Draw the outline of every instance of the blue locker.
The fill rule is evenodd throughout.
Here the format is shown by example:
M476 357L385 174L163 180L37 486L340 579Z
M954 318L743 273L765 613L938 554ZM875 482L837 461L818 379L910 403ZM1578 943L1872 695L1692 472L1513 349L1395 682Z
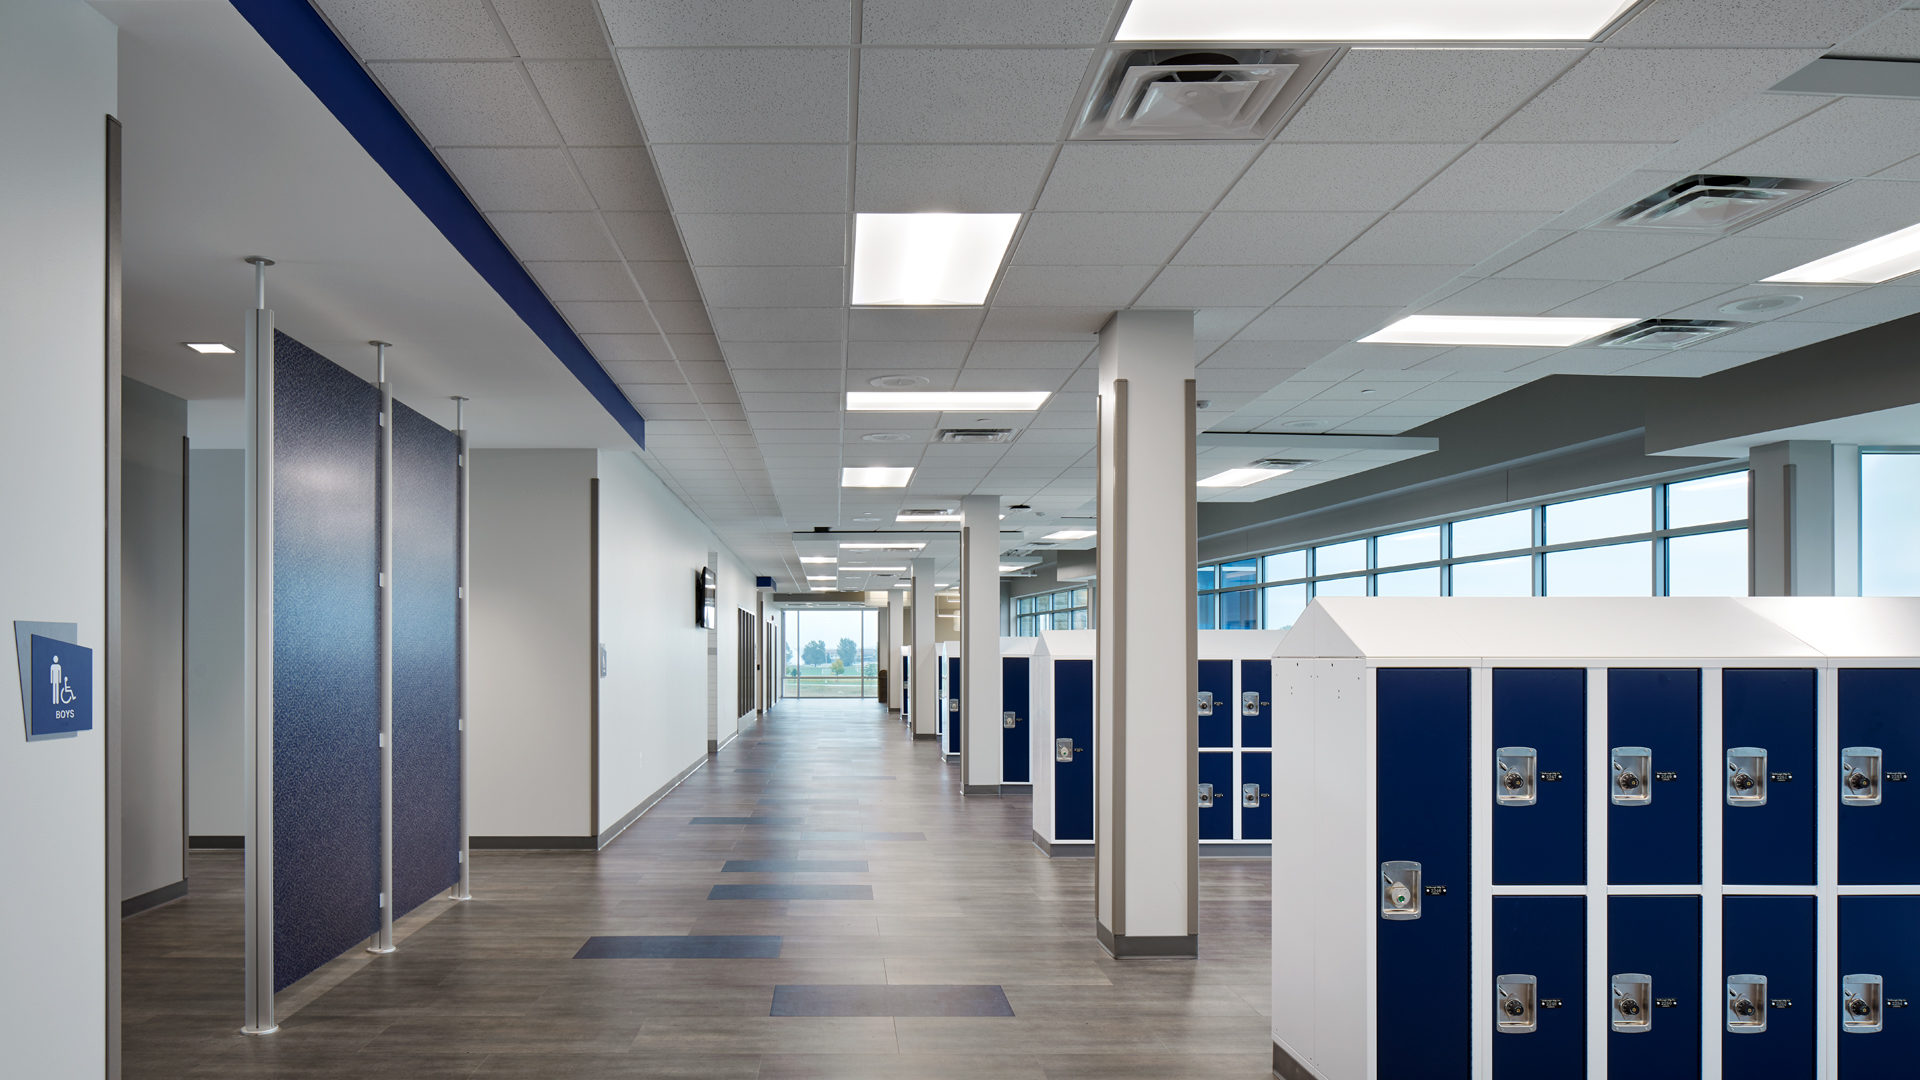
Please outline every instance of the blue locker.
M1920 809L1920 794L1907 779L1907 770L1920 766L1920 669L1843 669L1838 673L1839 725L1843 770L1839 834L1839 883L1844 884L1896 884L1920 882ZM1864 762L1874 774L1870 786L1857 790L1852 785L1855 774L1844 771L1849 758L1865 750L1878 751L1878 759Z
M1210 805L1202 805L1198 811L1198 835L1200 839L1215 840L1233 840L1234 807L1237 800L1233 782L1233 764L1234 754L1230 751L1201 751L1198 756L1198 783L1212 786L1213 797Z
M1471 693L1469 671L1463 668L1382 668L1376 672L1377 760L1377 855L1380 860L1420 863L1420 888L1411 891L1420 908L1418 919L1387 919L1387 887L1380 887L1382 915L1377 921L1378 1032L1376 1050L1379 1077L1466 1080L1472 1070L1470 797Z
M1093 792L1094 765L1093 750L1094 711L1093 661L1084 659L1056 660L1054 679L1054 732L1057 748L1062 740L1070 740L1069 761L1060 761L1058 749L1055 755L1055 840L1093 840L1094 797Z
M1723 878L1730 884L1813 884L1815 871L1816 721L1816 672L1810 669L1728 669L1723 674L1723 725L1729 772L1717 780L1709 779L1711 798L1719 798L1723 820ZM1752 750L1765 750L1765 766L1759 770Z
M1242 660L1240 664L1242 696L1257 694L1257 711L1250 715L1238 708L1234 711L1240 715L1242 735L1240 746L1266 748L1272 746L1272 692L1273 662L1266 660Z
M1495 769L1493 828L1493 881L1498 884L1582 884L1585 880L1586 671L1579 669L1496 669L1492 675L1493 743L1500 756Z
M948 665L945 737L946 752L950 754L961 753L961 658L948 658Z
M1764 994L1764 1030L1757 1030L1747 1017L1731 1012L1731 1003L1723 1003L1729 1023L1722 1023L1723 1073L1725 1077L1811 1078L1816 1075L1815 900L1811 897L1783 896L1728 896L1723 903L1723 955L1725 977L1759 975L1766 979Z
M1839 898L1839 959L1843 991L1839 1059L1840 1080L1877 1080L1912 1076L1920 1056L1920 1011L1908 1005L1911 998L1920 996L1920 896L1847 896ZM1877 1007L1867 1017L1854 1017L1847 1011L1844 990L1850 976L1875 975L1882 981L1867 997L1878 997ZM1860 1021L1879 1021L1880 1031L1862 1031Z
M1609 671L1609 746L1616 750L1616 758L1602 765L1610 770L1609 841L1609 881L1614 884L1697 884L1700 880L1701 716L1701 672L1696 669L1614 669ZM1619 751L1648 750L1639 763Z
M1002 783L1031 783L1029 726L1030 678L1030 660L1026 657L1004 657L1003 662L1003 712L1014 714L1014 724L1010 727L1002 725L1003 754Z
M1608 1074L1611 1080L1698 1080L1701 1067L1701 981L1700 958L1701 916L1699 897L1609 896L1609 981L1614 1000L1609 1010ZM1623 975L1650 976L1644 998L1620 993ZM1716 1011L1723 1007L1718 998L1711 1004ZM1633 1030L1620 1031L1620 1024L1632 1025Z
M1240 754L1241 766L1241 838L1248 840L1272 840L1272 805L1271 801L1273 756L1270 751L1251 751ZM1258 785L1257 806L1248 805L1244 800L1246 785Z
M911 692L910 683L911 658L907 658L900 666L902 691L901 696L901 717L904 722L910 719Z
M1586 1060L1585 1016L1586 930L1584 897L1500 897L1493 898L1493 967L1496 978L1514 975L1532 976L1530 1003L1517 991L1511 996L1528 1011L1521 1017L1509 1017L1505 1011L1507 999L1496 994L1493 1069L1495 1077L1533 1079L1584 1076ZM1525 1031L1521 1020L1530 1020L1533 1031Z
M1224 748L1233 746L1233 725L1236 706L1233 700L1233 662L1229 660L1199 660L1197 666L1197 684L1200 694L1211 694L1211 711L1197 715L1198 746ZM1199 705L1196 701L1195 711L1199 714Z

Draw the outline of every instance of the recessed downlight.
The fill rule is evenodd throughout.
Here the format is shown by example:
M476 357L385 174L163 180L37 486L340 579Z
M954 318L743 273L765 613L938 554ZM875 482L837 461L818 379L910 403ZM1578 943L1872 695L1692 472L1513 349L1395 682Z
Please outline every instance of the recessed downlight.
M1720 306L1717 311L1727 314L1755 314L1782 310L1800 303L1806 298L1795 294L1774 294L1762 296L1747 297Z
M907 389L930 384L930 379L924 376L896 374L875 377L868 380L871 386L887 389Z
M901 443L913 441L915 436L906 432L880 431L882 432L870 432L861 436L862 441L877 443Z

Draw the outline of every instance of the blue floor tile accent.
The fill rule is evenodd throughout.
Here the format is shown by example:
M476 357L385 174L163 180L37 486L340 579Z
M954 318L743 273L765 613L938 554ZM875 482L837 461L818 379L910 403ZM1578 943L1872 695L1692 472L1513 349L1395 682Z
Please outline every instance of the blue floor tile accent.
M724 865L721 872L767 873L869 873L868 861L864 860L824 860L789 858L762 858L758 859L730 859Z
M710 900L873 900L872 887L867 885L832 884L723 884L713 886L708 896Z
M677 959L700 958L779 958L783 939L777 935L724 935L714 936L686 935L679 936L592 936L575 955L574 959Z
M888 841L926 841L924 832L895 832L825 829L807 831L800 835L842 838L849 840Z
M1011 1017L1015 1015L1000 985L776 985L769 1016L834 1017Z
M874 781L891 781L897 778L891 775L870 775L848 774L841 775L815 774L813 780L820 781L855 780Z
M699 825L749 825L772 826L789 826L801 824L804 819L795 817L753 816L698 816L690 819L688 824Z

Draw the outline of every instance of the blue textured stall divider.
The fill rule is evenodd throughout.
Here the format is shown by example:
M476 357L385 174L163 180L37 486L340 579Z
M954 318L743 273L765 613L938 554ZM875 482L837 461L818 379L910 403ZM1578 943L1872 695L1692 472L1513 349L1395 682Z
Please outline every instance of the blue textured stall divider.
M458 580L458 438L414 410L396 403L394 438L395 500L395 579L393 707L394 711L393 788L395 918L403 915L457 883L459 875L460 827L460 743L458 707L457 597Z
M273 718L274 986L281 990L353 947L378 929L379 855L379 768L377 471L380 399L377 389L284 334L276 334L273 541Z

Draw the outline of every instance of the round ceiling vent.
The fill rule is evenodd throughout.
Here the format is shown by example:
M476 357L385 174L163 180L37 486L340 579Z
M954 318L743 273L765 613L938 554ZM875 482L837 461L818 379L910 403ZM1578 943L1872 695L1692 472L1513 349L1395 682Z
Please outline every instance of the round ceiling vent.
M872 378L868 382L874 387L890 389L903 389L927 385L930 381L928 377L913 375L885 375Z
M867 433L861 436L863 441L879 443L897 443L913 441L914 436L906 432L880 431Z
M1774 294L1744 298L1724 305L1719 308L1719 312L1733 314L1749 314L1776 311L1798 304L1804 300L1803 296L1791 294Z

